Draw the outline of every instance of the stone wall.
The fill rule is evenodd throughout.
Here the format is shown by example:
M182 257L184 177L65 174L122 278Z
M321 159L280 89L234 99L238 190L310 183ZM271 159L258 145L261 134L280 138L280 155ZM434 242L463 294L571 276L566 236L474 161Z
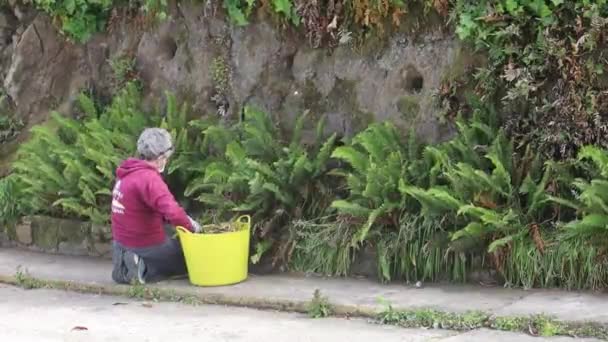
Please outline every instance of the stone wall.
M68 255L85 256L91 256L111 258L111 232L109 226L97 225L87 222L53 218L44 216L30 216L22 219L18 224L6 228L0 236L0 245L14 246L40 252Z

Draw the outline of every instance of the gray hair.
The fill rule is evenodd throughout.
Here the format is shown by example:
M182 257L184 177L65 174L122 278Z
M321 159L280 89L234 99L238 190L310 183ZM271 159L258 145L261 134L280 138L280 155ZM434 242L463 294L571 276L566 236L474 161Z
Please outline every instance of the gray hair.
M145 160L150 161L156 160L164 156L169 156L173 151L173 147L171 135L167 130L160 128L146 128L141 134L137 142L137 150L139 157Z

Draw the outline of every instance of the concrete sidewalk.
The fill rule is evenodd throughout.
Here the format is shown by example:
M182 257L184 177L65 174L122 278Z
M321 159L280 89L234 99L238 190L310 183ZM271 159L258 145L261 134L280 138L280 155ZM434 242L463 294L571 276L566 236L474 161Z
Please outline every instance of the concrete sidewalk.
M370 315L384 308L378 299L382 298L398 309L430 308L452 312L462 312L476 310L501 316L545 314L559 320L575 322L591 322L608 324L608 295L596 293L569 292L556 290L533 290L529 291L469 286L443 286L427 284L424 288L420 289L399 284L383 285L369 280L337 279L314 277L295 277L284 275L252 276L245 283L227 287L205 288L192 286L185 280L165 282L148 287L182 296L194 296L203 302L302 311L317 288L334 305L341 307L341 313ZM130 287L115 285L110 279L111 263L107 260L79 257L72 257L34 253L21 250L0 248L0 281L13 282L18 268L26 269L30 277L48 281L67 282L77 286L85 286L88 290L116 294L126 294Z

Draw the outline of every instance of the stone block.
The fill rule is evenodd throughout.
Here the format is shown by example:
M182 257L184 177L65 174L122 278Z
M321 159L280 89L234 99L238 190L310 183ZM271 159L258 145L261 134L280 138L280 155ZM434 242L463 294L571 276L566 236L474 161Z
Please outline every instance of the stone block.
M67 242L74 245L78 245L87 240L90 234L90 230L91 224L87 222L78 221L74 220L57 220L56 218L55 222L58 226L59 240L62 242Z
M33 241L32 234L32 229L31 224L24 223L20 223L22 224L17 225L15 230L17 243L18 242L24 245L31 245Z
M67 255L83 256L90 255L88 246L88 242L86 240L79 243L76 243L65 241L59 243L57 249L57 253Z
M87 250L88 243L90 232L90 223L75 220L61 219L44 216L35 216L31 218L31 223L33 239L33 244L45 251L57 252L61 249L72 253L81 252L83 248Z
M93 223L92 225L91 223L91 236L95 242L107 242L111 240L112 239L112 235L111 228L109 225L105 225L97 224Z
M112 248L112 244L108 242L97 242L99 243L95 243L93 249L96 256L106 257L110 257L111 255Z
M372 278L376 278L378 275L377 257L377 253L375 249L370 246L366 246L366 247L358 251L355 258L350 270L353 276L358 276Z
M56 252L59 242L59 227L53 219L48 217L40 216L35 216L30 218L31 220L31 226L32 232L33 244L41 249L41 250L45 251Z
M37 251L73 255L111 256L112 239L110 226L94 224L77 220L56 218L45 216L30 216L25 218L17 225L12 227L12 234L8 234L8 240L15 241L20 245L28 246L28 249Z
M2 247L2 248L11 246L11 241L8 235L5 231L0 231L0 247Z

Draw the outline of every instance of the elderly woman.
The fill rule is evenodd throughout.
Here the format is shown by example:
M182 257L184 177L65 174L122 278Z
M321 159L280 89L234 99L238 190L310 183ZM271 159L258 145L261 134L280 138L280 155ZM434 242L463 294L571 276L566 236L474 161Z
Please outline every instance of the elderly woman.
M172 237L173 229L166 227L165 223L175 226L181 226L194 232L200 232L200 226L186 214L174 198L161 176L173 151L171 136L166 130L158 128L144 129L137 142L138 157L125 160L116 171L117 180L113 190L112 212L113 262L112 279L118 283L131 283L135 281L141 283L158 281L173 276L186 274L186 268L182 249L178 241Z

